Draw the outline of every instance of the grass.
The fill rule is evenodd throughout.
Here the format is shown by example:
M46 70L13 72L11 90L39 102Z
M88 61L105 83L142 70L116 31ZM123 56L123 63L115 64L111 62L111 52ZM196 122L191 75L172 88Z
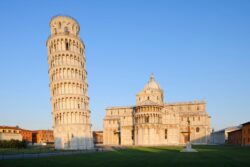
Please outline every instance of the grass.
M27 167L32 166L41 167L45 166L64 167L70 166L71 167L86 167L90 166L97 167L107 167L111 166L122 167L130 167L134 166L139 167L147 167L151 166L155 167L162 166L176 167L180 166L191 167L218 167L235 167L250 166L250 148L223 146L194 146L200 152L196 153L181 153L180 151L183 147L133 147L109 152L95 153L84 154L63 156L40 158L28 159L4 160L0 160L0 167L9 167L13 166L18 167Z

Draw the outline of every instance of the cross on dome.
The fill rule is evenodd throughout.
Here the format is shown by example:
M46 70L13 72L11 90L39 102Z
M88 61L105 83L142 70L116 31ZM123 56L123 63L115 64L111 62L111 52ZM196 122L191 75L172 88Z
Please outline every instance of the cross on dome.
M150 81L153 81L154 79L154 74L152 72L150 76Z

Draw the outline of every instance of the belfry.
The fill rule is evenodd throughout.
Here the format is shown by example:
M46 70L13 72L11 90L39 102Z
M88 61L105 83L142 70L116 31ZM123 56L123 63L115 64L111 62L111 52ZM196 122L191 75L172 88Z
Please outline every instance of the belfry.
M90 119L88 89L85 54L85 47L83 42L79 36L80 26L76 20L67 16L57 16L52 18L50 22L51 34L47 41L49 71L51 100L52 108L53 125L55 142L55 149L89 149L93 148L93 142Z

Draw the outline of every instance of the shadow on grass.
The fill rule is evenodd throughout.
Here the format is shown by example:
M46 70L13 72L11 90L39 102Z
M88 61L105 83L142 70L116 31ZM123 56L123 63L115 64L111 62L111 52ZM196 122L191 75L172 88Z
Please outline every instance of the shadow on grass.
M89 166L96 167L100 166L101 167L105 166L110 167L114 166L119 167L135 166L136 167L148 167L152 166L155 167L170 166L178 167L176 166L195 167L211 167L209 166L218 167L233 167L250 166L250 148L235 147L223 146L195 146L193 147L199 151L198 153L181 153L180 150L184 147L174 146L164 146L160 147L134 147L118 148L114 148L114 151L99 153L80 154L78 155L62 156L32 159L8 160L0 162L0 166L9 167L7 166L12 166L16 167L21 166L26 167L33 166L40 167L47 166L64 167L71 166L69 167Z

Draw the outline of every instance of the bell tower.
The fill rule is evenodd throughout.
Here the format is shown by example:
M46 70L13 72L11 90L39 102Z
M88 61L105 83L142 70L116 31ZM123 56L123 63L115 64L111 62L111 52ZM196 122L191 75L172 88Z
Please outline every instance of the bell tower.
M52 18L50 22L51 34L47 41L48 56L50 87L52 109L53 125L55 141L55 149L89 149L93 148L93 142L90 119L88 89L85 54L85 47L83 42L79 36L80 27L78 22L73 18L66 16L57 16Z

